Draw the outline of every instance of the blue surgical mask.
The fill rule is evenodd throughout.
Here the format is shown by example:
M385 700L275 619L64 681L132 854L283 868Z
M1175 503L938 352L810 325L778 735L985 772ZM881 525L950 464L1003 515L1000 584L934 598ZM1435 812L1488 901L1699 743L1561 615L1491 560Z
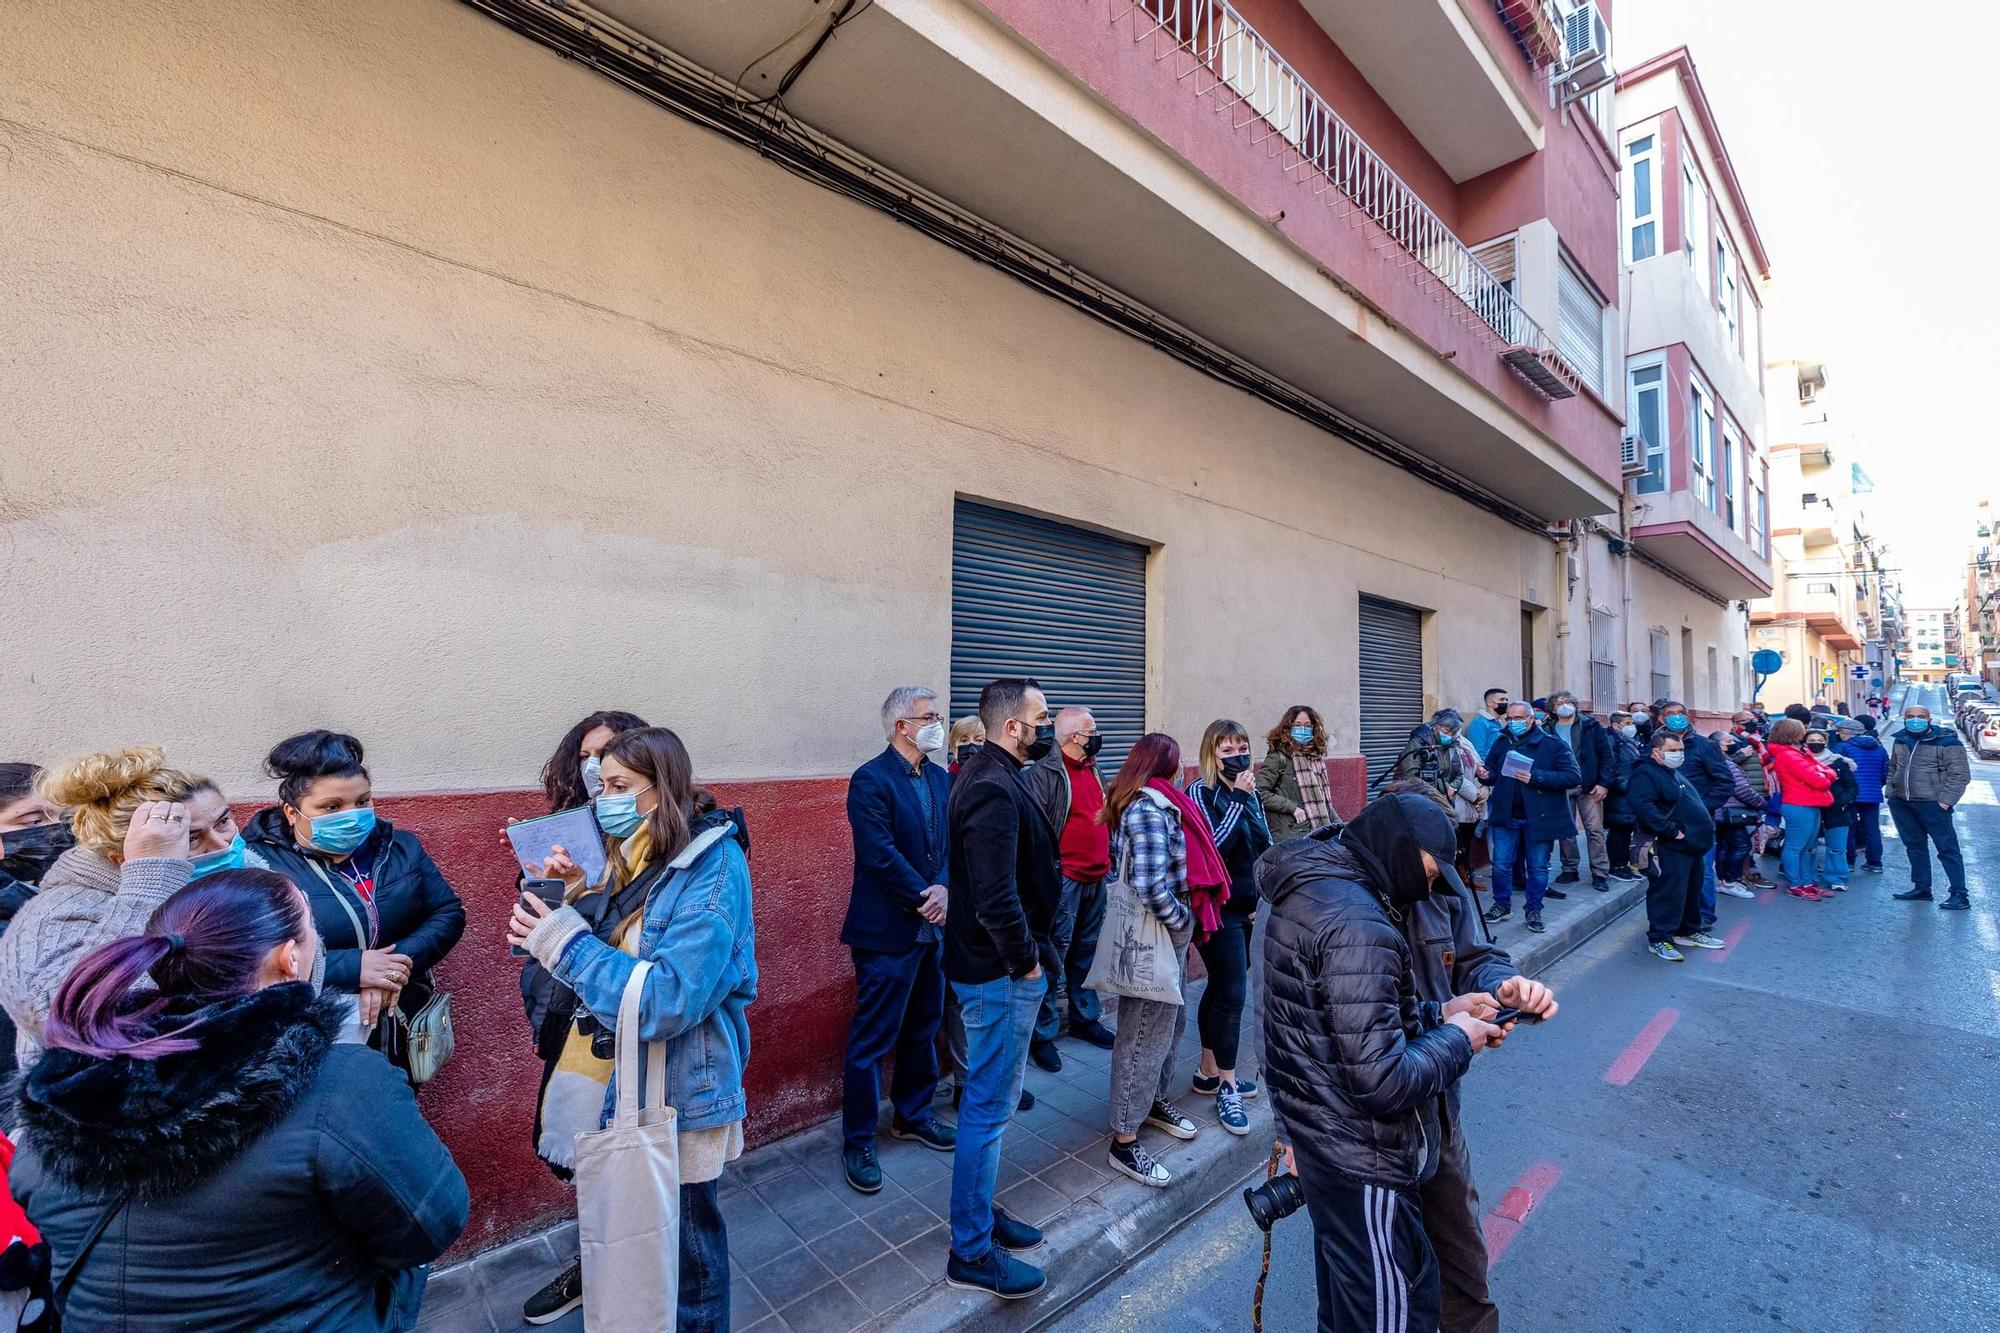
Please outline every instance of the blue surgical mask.
M1517 737L1524 735L1530 730L1531 724L1527 719L1514 718L1506 721L1506 728L1509 733Z
M593 799L603 791L604 783L601 774L601 757L593 755L585 759L580 766L580 779L587 796Z
M1442 744L1449 744L1454 740L1456 733L1452 728L1435 728L1436 739Z
M629 792L600 794L594 801L594 810L597 821L604 832L612 837L622 839L630 836L638 830L647 817L636 809L638 796L648 787Z
M1298 745L1309 745L1314 740L1314 729L1310 726L1293 726L1290 730L1291 739Z
M1904 730L1914 734L1922 734L1928 731L1930 724L1929 720L1921 717L1909 717L1904 720Z
M1688 730L1691 724L1690 720L1684 713L1667 716L1664 723L1668 730L1678 733Z
M245 855L246 849L244 839L238 833L229 846L219 851L191 858L191 879L197 879L217 871L243 869L246 863Z
M345 855L354 851L365 842L376 826L377 818L373 807L360 807L312 817L309 846L332 855Z
M1558 716L1565 719L1572 718L1576 712L1576 707L1571 704L1557 705L1556 712Z

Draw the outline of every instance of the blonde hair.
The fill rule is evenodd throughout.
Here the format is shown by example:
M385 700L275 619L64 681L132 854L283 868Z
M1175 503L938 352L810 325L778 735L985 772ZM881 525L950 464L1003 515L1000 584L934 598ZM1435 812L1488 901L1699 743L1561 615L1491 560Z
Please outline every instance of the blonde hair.
M1216 750L1222 741L1234 739L1243 741L1246 746L1245 755L1249 753L1247 747L1251 738L1240 723L1227 719L1217 719L1208 725L1201 740L1198 753L1198 768L1203 781L1215 786L1224 786Z
M954 753L961 744L970 743L976 735L982 737L985 733L984 723L978 715L974 714L961 718L952 725L948 741L948 752Z
M59 763L42 772L36 790L46 802L65 811L79 845L110 859L121 853L133 812L147 801L184 801L196 793L216 790L215 784L205 776L168 768L161 748L146 746L85 755Z

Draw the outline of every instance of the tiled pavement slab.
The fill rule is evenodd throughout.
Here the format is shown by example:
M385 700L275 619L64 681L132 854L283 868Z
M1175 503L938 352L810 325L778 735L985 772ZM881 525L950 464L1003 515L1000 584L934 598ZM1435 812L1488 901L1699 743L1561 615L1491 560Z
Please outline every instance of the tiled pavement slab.
M1186 1092L1177 1102L1200 1126L1196 1139L1184 1143L1149 1130L1142 1137L1177 1179L1168 1189L1153 1190L1111 1173L1106 1164L1110 1052L1065 1039L1060 1073L1028 1068L1026 1085L1038 1098L1034 1109L1017 1115L1006 1131L998 1198L1004 1208L1049 1232L1044 1250L1024 1257L1046 1268L1050 1287L1030 1301L1003 1302L944 1286L950 1156L884 1134L877 1145L885 1177L882 1192L864 1197L844 1184L837 1119L753 1150L725 1173L720 1189L733 1267L733 1326L741 1333L851 1333L855 1330L1021 1329L1036 1323L1102 1285L1262 1164L1271 1144L1268 1104L1262 1096L1250 1102L1252 1133L1236 1138L1216 1124L1212 1100ZM522 1328L520 1306L576 1249L573 1223L434 1275L426 1296L422 1333L509 1333ZM1517 914L1495 936L1531 972L1547 966L1640 900L1642 886L1621 886L1601 895L1585 884L1566 901L1547 903L1545 935L1529 935ZM1176 1082L1185 1089L1199 1054L1192 1022L1177 1058ZM580 1312L543 1328L578 1333ZM1243 1074L1256 1079L1252 1042L1244 1041Z

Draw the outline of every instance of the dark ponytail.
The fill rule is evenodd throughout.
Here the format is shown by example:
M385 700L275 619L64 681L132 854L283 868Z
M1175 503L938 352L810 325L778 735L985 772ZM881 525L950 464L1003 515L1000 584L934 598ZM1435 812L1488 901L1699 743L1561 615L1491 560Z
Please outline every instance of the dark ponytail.
M367 777L362 743L354 736L317 729L289 737L275 745L265 761L266 772L280 781L279 800L297 810L315 782L324 777Z
M198 1048L193 1023L170 1033L152 1031L152 1021L174 1000L188 999L203 1005L257 990L261 963L273 948L288 941L309 942L312 922L304 897L286 876L262 869L239 869L211 873L176 892L155 911L145 934L113 940L84 956L58 990L45 1025L44 1045L102 1058L124 1055L145 1060ZM131 988L143 976L150 976L158 992L134 995Z

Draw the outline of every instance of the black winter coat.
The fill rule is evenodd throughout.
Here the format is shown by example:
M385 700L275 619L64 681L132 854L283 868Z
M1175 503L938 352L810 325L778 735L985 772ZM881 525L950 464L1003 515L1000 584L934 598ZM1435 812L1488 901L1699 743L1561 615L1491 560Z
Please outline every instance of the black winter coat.
M469 1200L463 1176L421 1115L402 1075L366 1047L333 1043L346 1012L340 999L291 982L198 1009L182 1004L161 1020L171 1028L201 1017L200 1049L153 1060L96 1058L65 1050L49 1050L21 1084L17 1118L25 1130L9 1177L14 1195L51 1245L59 1281L108 1203L131 1193L82 1263L63 1318L66 1328L147 1333L197 1329L207 1333L354 1332L411 1328L422 1286L418 1267L441 1256L467 1223Z
M370 913L324 855L297 844L279 806L257 812L243 831L251 859L287 877L306 894L326 952L326 988L351 993L359 989L360 952L369 947L403 953L412 959L414 983L431 986L429 973L461 937L466 926L463 905L417 838L381 819L355 856L374 859L374 901L379 920L373 941L357 941L353 921L358 918L366 930ZM403 991L406 1001L415 1002L420 994L414 986Z
M1263 995L1267 1080L1304 1172L1403 1189L1413 1188L1434 1174L1442 1141L1438 1114L1443 1097L1468 1067L1474 1051L1464 1032L1442 1022L1439 1003L1422 999L1413 980L1414 955L1401 919L1370 884L1359 862L1336 841L1309 836L1281 843L1258 862L1258 892L1272 905L1263 945Z
M947 809L950 893L944 934L943 969L949 980L979 985L1005 977L1022 980L1039 965L1038 941L1048 937L1061 892L1057 831L1023 779L1021 763L990 740L961 765L951 784Z
M1685 775L1685 760L1681 771L1669 769L1649 757L1637 766L1628 789L1628 799L1640 828L1653 835L1661 846L1671 845L1675 850L1691 853L1704 852L1715 844L1714 824L1703 796Z
M1441 879L1433 895L1414 904L1405 915L1403 931L1413 953L1413 976L1419 998L1442 1005L1459 994L1477 991L1491 992L1519 972L1508 953L1492 943L1477 921L1480 909L1454 871ZM1455 1081L1447 1091L1447 1105L1456 1112L1460 1087Z
M1580 773L1580 789L1586 792L1597 785L1610 786L1608 778L1613 761L1610 743L1613 735L1595 718L1580 712L1573 718L1572 747ZM1543 729L1560 741L1556 720L1553 716Z
M1611 755L1611 767L1606 776L1607 795L1604 812L1605 823L1610 826L1629 827L1636 823L1627 794L1633 774L1639 764L1647 760L1638 738L1628 739L1614 731L1607 730L1607 740Z
M1676 734L1682 738L1687 757L1680 772L1694 784L1711 816L1729 802L1735 795L1738 770L1716 742L1690 729Z

